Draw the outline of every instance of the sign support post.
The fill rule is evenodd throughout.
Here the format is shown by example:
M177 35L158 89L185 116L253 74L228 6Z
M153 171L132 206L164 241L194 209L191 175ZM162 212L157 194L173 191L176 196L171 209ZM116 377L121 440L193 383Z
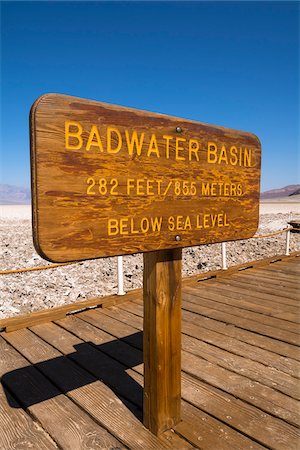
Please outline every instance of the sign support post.
M156 435L176 425L180 420L181 386L181 300L182 254L181 248L168 250L156 251L144 254L144 344L144 425Z

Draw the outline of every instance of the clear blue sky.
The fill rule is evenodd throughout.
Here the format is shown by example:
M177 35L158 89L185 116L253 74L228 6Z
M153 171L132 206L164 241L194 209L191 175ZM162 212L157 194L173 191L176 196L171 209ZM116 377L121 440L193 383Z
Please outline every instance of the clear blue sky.
M158 112L253 132L261 139L263 152L262 175L262 191L299 182L299 3L292 2L70 2L1 2L2 40L1 86L2 137L1 154L2 164L1 183L30 186L28 115L31 105L39 95L49 92L61 93Z

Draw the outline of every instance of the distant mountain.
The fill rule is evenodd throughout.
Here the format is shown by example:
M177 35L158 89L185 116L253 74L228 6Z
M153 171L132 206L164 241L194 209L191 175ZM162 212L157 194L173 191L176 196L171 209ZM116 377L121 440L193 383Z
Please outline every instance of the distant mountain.
M275 189L271 190L261 193L261 199L268 199L285 197L293 195L296 195L300 193L300 186L299 184L297 185L289 185L285 187L279 189Z
M4 205L5 204L15 205L20 204L30 204L31 202L31 190L28 188L23 188L15 186L3 184L0 184L0 204Z
M300 189L299 187L296 191L290 194L289 195L289 196L298 195L300 194Z

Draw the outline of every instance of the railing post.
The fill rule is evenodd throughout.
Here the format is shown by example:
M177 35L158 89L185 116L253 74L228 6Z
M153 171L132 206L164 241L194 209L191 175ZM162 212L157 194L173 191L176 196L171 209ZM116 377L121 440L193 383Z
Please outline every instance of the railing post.
M223 270L227 270L226 252L226 242L222 242L221 245L222 262L222 268Z
M289 246L290 248L290 230L287 230L286 233L286 246L285 255L288 256L290 255ZM291 213L289 213L288 223L289 221L290 223L291 219ZM289 227L289 222L288 224Z
M123 258L122 256L118 256L117 259L117 268L118 286L118 290L117 295L125 295L124 288L123 268Z

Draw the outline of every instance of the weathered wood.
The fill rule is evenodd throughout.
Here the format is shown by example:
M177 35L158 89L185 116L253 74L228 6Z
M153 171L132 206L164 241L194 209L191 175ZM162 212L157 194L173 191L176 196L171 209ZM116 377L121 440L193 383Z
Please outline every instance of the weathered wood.
M231 300L233 305L248 310L268 315L274 317L281 318L281 313L284 317L288 312L294 320L290 320L296 322L300 319L296 318L300 309L295 306L281 304L276 302L276 295L271 296L271 300L262 295L257 297L255 291L250 291L236 286L235 288L229 284L225 284L223 279L223 283L216 281L209 282L209 292L213 294L221 295ZM205 290L205 289L202 285L202 289Z
M226 307L226 311L203 307L196 313L191 312L198 303L184 302L182 329L182 421L175 426L174 431L163 433L158 440L142 426L142 395L137 395L142 390L143 374L142 354L143 303L141 290L131 296L132 302L104 309L96 308L57 320L56 324L36 325L32 329L0 334L13 344L1 347L0 370L8 401L3 409L3 399L0 394L0 426L3 410L14 422L21 411L38 422L40 427L64 450L70 448L136 448L168 448L184 450L193 447L207 449L242 449L247 448L297 449L299 445L299 417L297 380L299 374L299 351L296 346L280 340L279 334L275 339L264 335L255 319L246 319L232 314L232 304L218 300L217 304ZM236 299L241 295L241 308L233 306L242 311L251 306L251 311L265 314L273 298L275 309L282 308L282 314L295 311L296 300L290 305L273 294L258 292L254 285L245 284L238 288ZM15 423L3 428L0 442L12 442L14 435L18 439L21 424ZM183 281L183 297L186 286L198 286L199 290L215 294L215 281L189 282ZM110 430L109 441L95 440L94 430L100 437L101 431ZM231 275L219 278L218 285L231 283ZM299 264L295 258L290 258L291 268ZM224 290L225 296L232 296L235 291ZM246 289L252 290L255 295L250 298ZM271 268L281 267L279 261ZM266 303L261 298L265 293L267 297ZM256 269L249 269L249 273L255 273ZM14 399L9 400L11 392ZM127 400L131 396L133 403ZM134 382L137 386L134 393Z
M274 368L299 379L300 375L300 363L285 356L283 357L265 349L253 345L257 342L251 340L251 345L236 338L225 334L228 327L222 329L222 324L216 323L221 327L214 327L219 331L216 332L213 325L215 325L214 320L210 330L209 319L197 316L195 320L198 323L194 323L191 319L192 313L188 313L187 311L183 311L182 329L183 333L201 340L240 356L246 356L251 360L259 362L267 366ZM143 308L142 304L127 302L129 303L119 305L118 310L126 314L123 320L130 320L136 327L136 321L135 316L138 314L142 319L143 315ZM277 343L274 340L274 349ZM112 314L115 314L113 309Z
M200 297L194 297L194 301L191 302L193 296L188 293L183 293L183 309L187 309L188 311L192 311L198 314L205 315L211 318L231 324L247 330L254 331L263 335L271 337L296 346L299 345L300 340L300 336L297 334L286 330L282 330L261 322L257 322L254 320L245 318L241 315L237 316L226 311L211 306L208 300L202 299L200 305ZM195 300L199 298L199 303Z
M255 441L272 449L281 450L287 448L290 450L297 450L300 436L299 429L274 416L267 414L259 409L237 399L230 394L221 390L208 385L187 374L182 374L183 384L182 395L188 402L228 425L240 431L247 436L252 437Z
M208 316L204 310L201 315L200 315L187 309L182 311L183 318L188 321L194 324L198 324L210 330L216 331L222 335L235 338L254 346L273 352L273 353L299 361L300 359L300 352L297 346L263 335L247 329L240 328L234 324L230 324L224 317L224 321Z
M31 109L31 149L33 200L33 226L35 246L40 255L49 260L60 262L189 246L252 237L257 228L259 209L259 191L261 148L258 138L253 134L200 123L189 120L151 113L63 95L48 94L39 98Z
M65 393L65 398L70 399L78 405L84 416L93 418L96 423L103 426L113 434L118 436L118 440L131 449L143 450L147 448L154 450L172 448L171 444L165 439L159 439L143 427L138 418L124 404L112 390L102 382L98 380L87 371L70 359L64 356L58 349L62 346L66 347L64 336L60 339L56 334L54 343L58 346L57 350L49 344L54 337L54 333L49 334L46 325L40 325L35 328L49 340L48 344L28 330L22 330L7 334L6 338L10 340L16 348L22 350L32 364L37 364L38 370L51 379L60 390ZM56 397L49 399L55 402L57 393L51 390L47 395ZM52 360L44 361L45 352L52 356ZM70 443L70 447L64 444L63 448L82 448ZM118 447L118 443L106 445L109 448ZM64 428L56 425L60 433L64 433ZM67 411L70 422L74 414ZM37 408L44 403L43 402L31 406ZM46 394L40 393L40 400ZM72 339L72 335L69 333L68 339ZM86 433L88 440L91 433ZM25 339L29 345L24 345ZM60 418L63 424L64 420Z
M289 375L299 375L299 364L293 364L286 358L282 358L276 366L276 355L261 351L256 347L251 346L234 339L229 339L217 333L213 333L201 328L201 322L197 326L183 320L183 333L187 332L189 336L183 335L182 341L183 357L182 369L187 372L217 387L223 388L226 384L226 391L271 414L275 414L279 417L295 425L300 425L299 402L295 399L297 395L297 381ZM135 307L140 305L133 304L134 313L129 313L122 307L122 311L116 316L125 323L129 323L142 330L141 320L137 320ZM190 335L214 345L210 346L191 338ZM286 369L286 364L292 368L292 374L287 373L280 369ZM266 365L264 357L270 362L270 367L262 367L262 361ZM113 308L111 312L112 316L116 314L117 308ZM256 358L257 362L251 361ZM237 356L238 352L242 358ZM126 363L124 356L122 360ZM218 347L226 351L221 351ZM274 370L275 365L277 370Z
M182 402L182 409L183 421L182 421L176 425L175 430L182 435L186 436L195 446L195 448L200 448L204 450L222 449L223 450L243 450L247 449L256 450L262 450L266 448L255 442L228 426L190 404L186 402Z
M2 378L2 383L9 388L24 408L28 408L30 413L52 437L59 446L65 450L82 449L88 449L92 446L102 446L105 442L108 448L121 446L119 441L98 425L75 404L68 398L35 367L28 365L28 360L23 357L0 336L0 348L1 352L0 367L0 374ZM56 351L41 341L31 341L28 329L4 335L17 349L22 349L28 358L40 363L57 355ZM53 359L48 365L49 371L46 376L52 371L59 373L58 367ZM64 372L63 380L69 380L68 375ZM39 365L47 368L47 363Z
M251 307L246 308L239 304L235 299L231 299L230 296L226 296L219 292L208 292L204 289L200 290L190 286L185 289L185 299L194 303L198 303L201 297L201 305L222 311L227 309L225 305L231 305L231 313L236 316L254 320L258 323L262 323L268 326L276 328L280 330L286 330L293 333L298 334L300 333L299 325L295 323L266 314L266 311L259 311L260 307L255 310Z
M181 248L176 250L160 251L144 254L144 339L143 343L144 359L144 425L158 435L165 430L174 427L180 420L181 382L181 286L182 255Z
M29 448L43 450L53 450L58 448L56 444L46 432L35 422L31 418L27 413L22 410L20 405L13 398L8 391L4 393L4 389L0 385L0 431L0 448L4 450L12 450ZM13 408L9 405L14 405L14 408Z
M63 318L70 313L98 306L105 307L120 303L124 301L128 301L138 294L136 291L132 291L125 296L127 297L114 295L105 297L99 297L85 300L61 306L43 310L10 318L0 319L0 329L5 329L6 332L9 332L39 324L57 320Z
M243 282L240 280L234 280L231 278L223 278L223 279L217 278L210 281L208 286L218 288L226 292L230 292L230 296L231 295L239 296L244 295L248 297L249 301L261 304L268 304L273 305L274 308L282 308L286 311L292 312L297 308L299 304L296 300L292 300L282 296L270 293L267 287L265 285L265 290L263 293L260 288L255 288L255 286L250 289L248 284ZM236 292L237 289L239 293Z

